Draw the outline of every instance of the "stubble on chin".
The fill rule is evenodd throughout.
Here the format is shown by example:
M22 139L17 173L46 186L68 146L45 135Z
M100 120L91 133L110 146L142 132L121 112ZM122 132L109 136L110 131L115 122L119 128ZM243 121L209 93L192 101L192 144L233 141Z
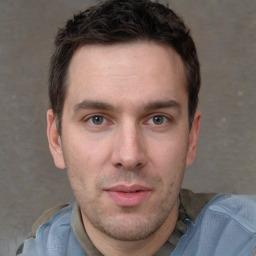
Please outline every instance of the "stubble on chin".
M86 223L90 223L95 228L102 233L116 240L125 241L137 241L145 239L149 237L157 231L165 222L171 213L177 201L178 194L175 190L175 185L171 184L163 197L157 201L152 202L149 200L145 206L131 207L122 207L112 208L107 205L101 204L95 200L81 205L80 203L85 227L86 230ZM124 180L119 173L118 175L108 176L106 177L102 176L97 183L97 187L108 186ZM143 184L159 189L158 193L161 193L162 180L159 176L157 177L148 177L143 179ZM133 178L136 177L136 182L142 183L137 176L133 174ZM126 180L131 178L131 176L126 176Z

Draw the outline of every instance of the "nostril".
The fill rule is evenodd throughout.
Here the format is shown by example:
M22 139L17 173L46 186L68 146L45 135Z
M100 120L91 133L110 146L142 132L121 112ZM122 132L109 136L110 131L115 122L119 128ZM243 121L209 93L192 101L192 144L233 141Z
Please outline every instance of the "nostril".
M116 166L118 168L122 167L122 164L121 163L117 163Z

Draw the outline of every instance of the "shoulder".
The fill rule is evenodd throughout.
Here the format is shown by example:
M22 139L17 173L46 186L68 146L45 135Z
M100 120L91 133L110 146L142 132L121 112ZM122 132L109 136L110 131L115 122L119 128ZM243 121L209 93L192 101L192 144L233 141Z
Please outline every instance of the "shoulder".
M29 234L28 234L24 243L20 245L15 255L19 255L24 252L28 246L32 243L34 244L39 243L37 242L43 243L47 241L49 236L52 237L52 234L56 234L56 231L57 233L59 229L58 227L62 225L66 226L68 231L70 224L70 218L72 210L72 206L66 204L54 207L45 211L34 223Z
M219 194L209 202L203 210L197 221L199 225L196 225L201 234L207 234L207 237L210 238L215 247L216 255L254 255L251 253L255 250L256 244L256 196L224 194ZM227 246L232 244L232 247Z
M27 238L31 238L31 237L35 238L37 230L39 229L39 227L45 223L49 222L52 217L58 212L63 209L68 207L70 205L66 204L61 205L57 206L56 206L47 210L36 220L32 226L31 230L27 237Z
M254 226L256 226L256 195L238 195L228 194L206 193L194 193L190 190L182 189L180 193L181 204L182 204L189 219L195 222L197 217L204 218L205 214L210 212L214 213L218 215L224 215L237 221L239 220L242 221L242 219L245 223L250 222Z
M187 228L187 233L181 238L173 256L174 255L199 255L213 255L212 252L216 255L239 255L243 256L248 255L253 255L252 253L256 246L256 196L235 195L229 194L217 194L206 204L200 212L195 221L191 219L186 219L185 221Z
M206 206L206 210L213 213L226 217L242 226L250 232L256 233L256 196L250 195L241 195L223 194L219 194Z

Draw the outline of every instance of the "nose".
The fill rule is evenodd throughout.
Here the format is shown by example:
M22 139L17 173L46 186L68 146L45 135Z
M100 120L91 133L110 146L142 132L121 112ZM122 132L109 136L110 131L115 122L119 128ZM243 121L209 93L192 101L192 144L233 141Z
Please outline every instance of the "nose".
M125 170L130 171L134 171L139 169L143 167L147 164L148 160L146 149L146 144L143 135L136 126L136 124L127 124L119 127L114 140L114 145L113 143L114 148L112 156L112 163L115 167L119 168L123 168Z

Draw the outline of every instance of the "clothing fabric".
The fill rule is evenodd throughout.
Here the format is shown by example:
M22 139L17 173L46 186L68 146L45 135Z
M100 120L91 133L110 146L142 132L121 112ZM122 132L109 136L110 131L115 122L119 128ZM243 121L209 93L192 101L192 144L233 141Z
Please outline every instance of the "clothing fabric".
M253 251L256 246L256 199L252 197L245 197L219 194L207 204L207 203L214 195L195 194L187 190L182 190L180 196L180 206L179 219L173 233L165 244L155 255L189 256L226 255L224 256L241 255L241 256L254 255ZM102 255L94 246L90 241L83 228L78 204L73 207L68 206L60 210L37 230L36 235L31 233L29 238L25 241L22 256L39 256L46 255L50 256L69 255L75 256L92 255Z
M215 197L200 213L195 223L189 220L186 220L187 230L187 234L182 237L181 238L177 247L171 255L174 256L190 256L195 255L202 256L204 255L219 256L223 255L228 256L243 256L250 255L256 246L256 197L224 195L223 194Z

